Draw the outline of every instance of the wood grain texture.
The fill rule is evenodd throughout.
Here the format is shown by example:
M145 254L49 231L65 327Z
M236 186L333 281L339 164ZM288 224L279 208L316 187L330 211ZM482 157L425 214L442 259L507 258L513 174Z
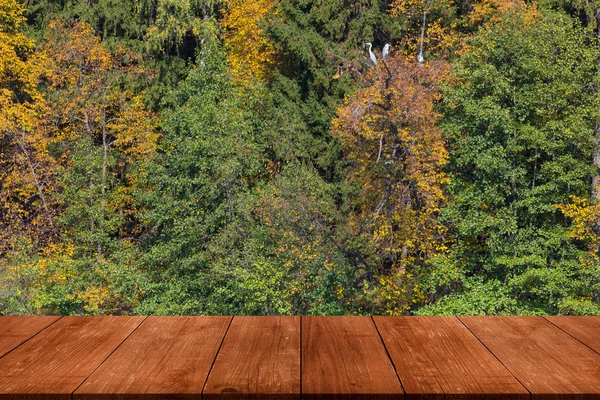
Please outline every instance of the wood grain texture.
M145 399L199 399L208 374L232 317L148 317L138 328L81 386L74 394L74 399L97 400L120 399L120 400Z
M596 316L551 316L545 318L555 325L598 353L600 354L600 317Z
M435 399L450 398L473 399L529 399L529 393L515 378L479 341L456 317L374 317L374 320L394 364L408 398L420 398Z
M0 399L128 399L251 399L271 400L280 399L401 399L404 393L398 374L409 398L432 399L521 399L528 394L519 383L531 392L534 400L600 400L600 356L598 349L600 317L234 317L48 317L0 317L0 351L7 348L0 357Z
M64 317L53 324L0 359L0 399L70 399L73 392L127 337L142 321L145 317Z
M42 330L59 319L61 317L47 316L0 316L0 358Z
M285 400L300 399L300 317L234 317L212 369L202 396L206 400L226 399L270 399Z
M302 399L401 399L404 393L395 371L373 322L370 317L302 317Z
M540 399L600 399L600 355L596 353L541 317L459 317L468 327L520 381L532 394L533 398Z

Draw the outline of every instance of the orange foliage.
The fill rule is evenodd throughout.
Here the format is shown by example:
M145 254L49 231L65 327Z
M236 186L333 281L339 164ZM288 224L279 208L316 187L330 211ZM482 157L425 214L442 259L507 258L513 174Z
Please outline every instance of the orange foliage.
M433 109L439 94L434 85L446 69L445 63L436 62L421 66L398 56L388 59L387 66L382 63L366 75L372 84L346 100L333 123L333 134L341 138L347 158L352 164L349 173L349 180L360 185L360 194L353 200L355 212L350 222L356 234L365 237L379 256L383 287L381 297L389 313L402 313L419 297L417 288L408 283L414 279L415 267L423 264L425 260L445 250L444 228L436 218L445 199L443 188L449 179L441 168L447 163L448 155L438 124L440 117Z
M537 17L537 7L535 2L529 5L522 0L483 0L475 4L472 11L469 15L469 20L472 26L488 26L502 22L502 15L511 10L520 9L526 12L526 22L534 21Z

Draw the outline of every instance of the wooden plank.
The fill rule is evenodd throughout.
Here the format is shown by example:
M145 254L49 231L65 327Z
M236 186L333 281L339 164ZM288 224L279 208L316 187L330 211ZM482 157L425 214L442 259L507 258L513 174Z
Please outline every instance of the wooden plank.
M232 317L148 317L130 337L95 371L74 394L74 399L96 400L117 399L160 399L164 398L199 399L208 374Z
M300 399L300 317L234 317L215 362L203 393L203 398L211 400L222 399L274 399L283 400Z
M73 392L125 339L142 321L145 317L64 317L59 320L5 356L0 359L0 398L21 399L70 399Z
M551 316L545 318L555 325L598 353L600 354L600 317L594 316Z
M564 399L600 399L600 355L585 346L541 317L459 317L484 344L517 378L532 394L533 398Z
M49 316L2 316L0 319L0 358L6 354L60 318L61 317Z
M302 399L401 399L404 393L395 371L371 317L302 317Z
M441 399L445 396L458 397L462 399L484 399L496 398L525 400L529 398L529 393L517 380L478 340L456 317L374 317L375 322L396 369L408 398L416 398Z

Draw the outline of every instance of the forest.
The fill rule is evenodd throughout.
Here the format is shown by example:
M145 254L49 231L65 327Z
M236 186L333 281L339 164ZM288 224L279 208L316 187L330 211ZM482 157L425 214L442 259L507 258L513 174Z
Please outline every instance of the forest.
M362 315L600 315L600 2L596 0L0 0L0 314L120 315Z

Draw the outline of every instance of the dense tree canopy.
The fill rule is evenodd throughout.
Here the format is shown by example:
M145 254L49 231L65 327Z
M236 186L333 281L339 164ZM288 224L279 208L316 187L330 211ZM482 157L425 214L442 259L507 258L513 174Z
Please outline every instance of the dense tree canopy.
M0 314L600 314L600 205L598 198L600 151L598 4L571 0L528 2L517 0L390 0L337 2L330 0L102 0L86 2L67 0L0 0Z
M596 47L585 45L589 39L577 23L555 13L540 13L532 7L514 6L494 26L481 31L471 39L468 50L454 65L454 75L446 86L444 127L453 156L449 168L452 182L450 192L453 200L445 210L445 218L454 222L456 249L448 259L463 277L458 281L468 289L446 297L433 309L451 312L506 313L545 313L570 312L574 309L593 310L597 306L592 300L599 290L598 283L599 270L594 260L588 259L583 243L572 240L569 234L571 222L561 210L571 202L570 196L589 199L594 168L591 161L594 149L594 128L597 118L597 75L595 62L599 55ZM498 297L494 302L481 303L480 296L489 297L494 291ZM468 290L490 286L490 293L484 294Z

